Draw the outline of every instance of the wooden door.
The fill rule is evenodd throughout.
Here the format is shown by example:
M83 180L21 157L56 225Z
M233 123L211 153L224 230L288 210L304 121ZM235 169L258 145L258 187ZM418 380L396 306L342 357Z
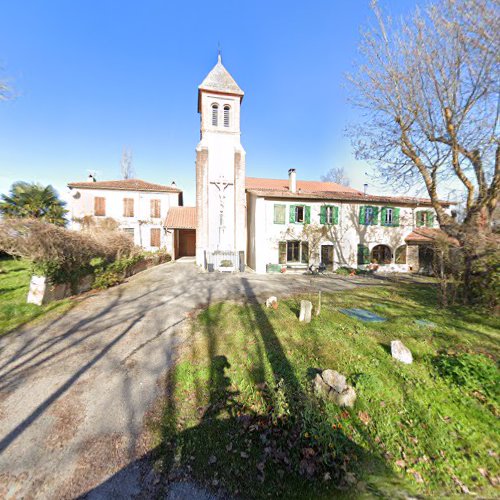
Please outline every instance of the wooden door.
M196 230L179 230L179 257L188 256L195 256L196 246Z

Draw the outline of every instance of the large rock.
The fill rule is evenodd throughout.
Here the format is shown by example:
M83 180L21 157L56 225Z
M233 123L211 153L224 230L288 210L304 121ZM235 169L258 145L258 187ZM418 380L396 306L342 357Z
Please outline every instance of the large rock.
M325 383L326 383L333 389L340 394L346 387L346 376L342 375L336 371L329 369L322 371L321 376Z
M411 364L413 360L412 353L401 341L397 340L395 341L391 341L391 353L392 357L400 361L407 364Z
M310 301L302 300L301 303L301 307L300 312L299 321L307 323L310 323L311 319L312 309L312 304Z
M333 390L330 392L329 396L338 406L343 407L353 407L356 399L356 394L353 388L349 385L340 393Z
M314 388L317 395L328 398L340 407L353 407L356 399L356 394L353 388L346 384L346 380L345 376L333 370L324 370L321 374L317 374L314 380Z

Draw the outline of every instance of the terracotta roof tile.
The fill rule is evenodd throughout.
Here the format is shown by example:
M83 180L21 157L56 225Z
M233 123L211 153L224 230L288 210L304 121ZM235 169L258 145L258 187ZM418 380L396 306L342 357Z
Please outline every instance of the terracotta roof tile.
M172 229L196 229L196 207L186 207L171 207L168 212L165 220L164 227Z
M301 190L294 193L287 190L267 189L256 189L247 187L247 191L262 197L277 198L300 199L314 199L334 201L345 201L359 203L370 203L391 204L417 206L432 206L430 199L407 197L381 196L371 195L365 195L359 192L323 191L309 191ZM454 203L446 201L441 201L441 204L446 207Z
M446 237L451 244L458 245L458 241L455 239L448 236L445 232L438 228L417 228L412 231L409 235L404 238L407 243L432 243L439 237Z
M331 182L309 181L297 180L297 190L301 190L305 192L312 192L355 193L361 196L364 194L350 187ZM246 177L246 188L249 189L284 191L288 191L289 187L289 181L287 180L260 178Z
M168 192L176 193L180 193L183 191L176 187L156 184L137 179L123 179L121 180L102 181L90 182L73 182L68 184L68 187L72 188L91 189L127 190L132 191Z

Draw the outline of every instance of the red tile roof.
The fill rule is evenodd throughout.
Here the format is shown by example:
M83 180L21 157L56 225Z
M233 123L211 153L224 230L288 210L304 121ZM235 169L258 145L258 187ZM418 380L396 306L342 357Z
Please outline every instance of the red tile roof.
M196 229L196 207L186 207L171 207L168 212L165 220L164 227L172 229Z
M68 187L72 188L91 189L127 190L132 191L166 192L179 193L183 191L175 186L168 186L156 184L137 179L124 179L122 180L101 181L91 182L73 182L68 184Z
M246 190L259 196L278 198L301 199L315 199L347 201L363 203L367 202L389 204L409 205L416 206L431 206L431 199L400 196L399 197L389 196L367 195L355 189L330 182L308 181L297 181L297 193L290 192L288 188L288 180L282 180L259 178L252 178L246 177ZM453 202L441 201L442 206L449 206Z
M434 242L438 237L446 237L451 244L458 245L458 241L455 239L448 236L445 232L438 228L417 228L412 231L404 240L408 243L425 243L430 244Z
M297 190L300 190L310 192L335 192L354 193L362 195L362 193L352 188L331 182L309 181L297 180ZM289 180L246 177L246 188L250 189L284 191L289 191Z

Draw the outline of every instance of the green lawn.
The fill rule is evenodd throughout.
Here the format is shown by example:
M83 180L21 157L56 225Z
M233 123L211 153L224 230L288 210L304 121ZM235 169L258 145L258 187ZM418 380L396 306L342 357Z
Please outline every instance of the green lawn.
M47 314L55 314L64 312L70 308L72 303L69 299L53 302L44 306L38 306L26 303L31 273L30 272L30 264L22 260L6 259L0 259L0 335L7 333L19 326Z
M149 423L164 474L187 474L209 487L253 498L270 496L302 498L357 497L379 495L396 498L409 493L431 495L461 494L468 490L487 496L499 495L493 485L498 479L499 372L496 362L499 350L499 320L477 312L459 309L443 311L436 308L434 289L427 285L397 285L385 287L366 287L353 292L323 295L322 313L308 325L298 323L299 298L281 302L277 311L254 304L243 306L230 303L214 304L191 322L191 340L165 382L166 399ZM317 369L333 368L347 375L358 396L354 409L344 410L317 398L310 384ZM363 323L339 313L340 307L364 307L389 319L383 323ZM401 339L413 352L414 364L405 366L390 357L390 340ZM435 322L436 328L416 326L415 318Z

